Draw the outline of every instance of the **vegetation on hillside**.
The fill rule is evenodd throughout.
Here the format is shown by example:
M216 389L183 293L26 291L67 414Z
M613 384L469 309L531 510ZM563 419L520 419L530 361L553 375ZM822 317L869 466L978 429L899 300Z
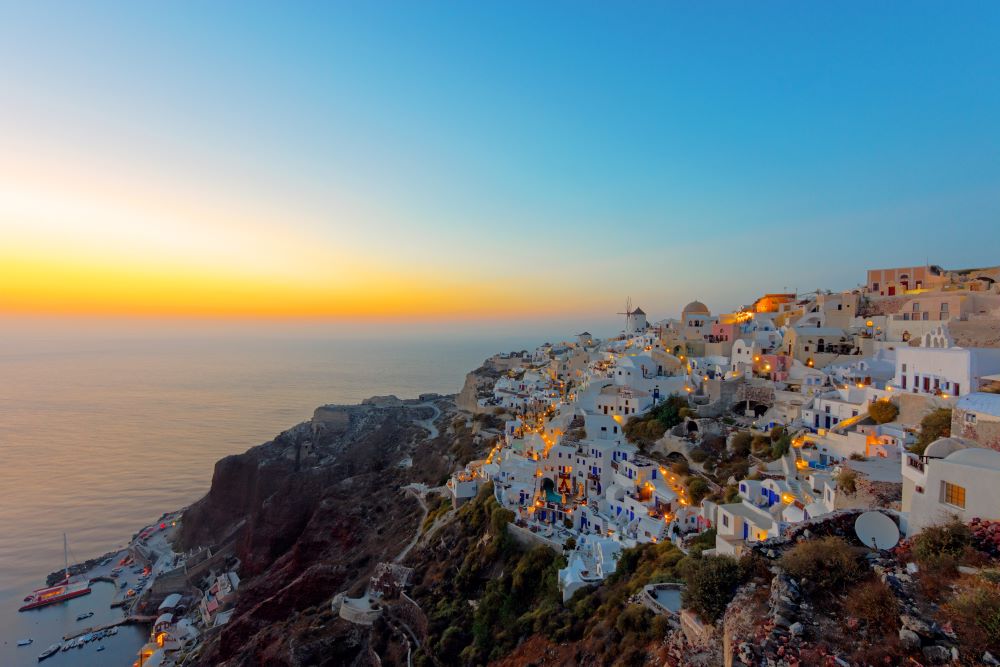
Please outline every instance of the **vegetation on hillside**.
M897 406L887 399L873 401L869 404L868 413L869 417L878 424L885 424L893 421L899 416L899 410Z
M662 437L670 429L679 424L690 411L686 397L670 396L661 403L643 414L630 418L623 428L625 434L628 439L642 447L646 447Z
M910 451L922 455L927 447L934 441L951 435L951 424L952 410L948 408L939 408L924 416L921 422L921 427L917 442L910 446Z

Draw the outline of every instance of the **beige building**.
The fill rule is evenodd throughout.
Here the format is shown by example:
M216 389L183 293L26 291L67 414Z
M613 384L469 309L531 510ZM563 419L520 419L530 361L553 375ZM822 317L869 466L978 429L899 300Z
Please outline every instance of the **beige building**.
M974 442L982 447L1000 451L1000 394L974 392L959 398L953 408L951 433Z

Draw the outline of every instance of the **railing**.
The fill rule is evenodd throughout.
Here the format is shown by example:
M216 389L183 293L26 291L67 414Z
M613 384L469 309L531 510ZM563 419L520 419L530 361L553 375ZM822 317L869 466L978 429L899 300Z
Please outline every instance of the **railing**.
M909 453L906 454L907 462L907 466L913 468L922 473L926 472L925 471L925 464L923 460L919 457Z

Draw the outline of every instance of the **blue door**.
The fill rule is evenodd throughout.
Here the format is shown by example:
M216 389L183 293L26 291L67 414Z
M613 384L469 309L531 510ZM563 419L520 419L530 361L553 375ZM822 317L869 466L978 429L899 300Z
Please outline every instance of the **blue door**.
M749 533L749 525L745 522L743 525L743 538L745 541L748 537Z

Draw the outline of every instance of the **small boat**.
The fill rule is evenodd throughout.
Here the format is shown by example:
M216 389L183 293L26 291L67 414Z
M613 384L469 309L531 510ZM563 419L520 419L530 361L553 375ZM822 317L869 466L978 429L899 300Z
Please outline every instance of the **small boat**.
M20 647L27 646L33 643L33 639L27 639L17 640L17 646Z
M57 643L52 645L43 651L38 657L39 663L59 651L61 647L61 645Z
M104 645L100 645L96 650L98 651L96 652L104 651L106 647Z
M113 635L117 635L118 631L118 627L116 626L112 628L111 629L111 634Z
M77 621L81 621L91 617L95 614L94 613L93 611L78 615L76 619Z

